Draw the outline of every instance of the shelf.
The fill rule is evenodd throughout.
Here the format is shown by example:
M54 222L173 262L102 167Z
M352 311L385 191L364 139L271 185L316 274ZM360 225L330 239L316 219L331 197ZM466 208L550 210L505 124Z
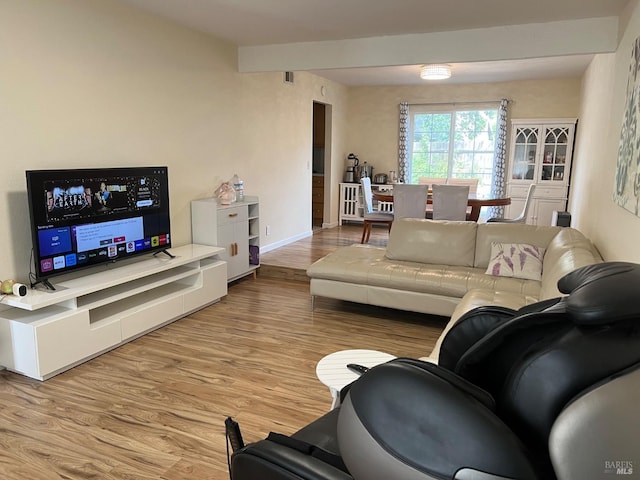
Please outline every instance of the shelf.
M520 213L529 187L533 182L537 185L527 219L527 223L542 225L550 225L552 208L564 210L568 193L572 151L576 122L576 118L555 118L551 119L515 119L511 121L512 127L510 138L514 139L510 151L510 166L508 191L513 203L506 210L506 216L514 216ZM533 153L535 161L528 161Z
M227 280L231 281L253 272L254 268L249 268L250 250L255 250L260 244L259 201L257 196L245 196L243 201L234 203L224 209L212 198L193 200L191 204L192 236L193 241L203 244L225 246L220 258L227 262Z
M171 258L165 255L148 256L132 260L98 266L93 269L94 273L78 272L73 278L65 277L58 277L62 280L54 281L55 291L47 290L41 285L34 289L28 290L27 296L19 297L10 294L1 298L0 303L6 305L27 310L35 310L52 305L66 303L69 308L77 307L77 299L93 293L130 282L134 282L141 277L151 278L155 273L164 272L204 258L220 254L225 249L211 246L193 244L170 249L175 258Z
M25 297L5 296L0 307L0 364L10 370L42 381L89 359L217 301L227 293L226 273L227 265L218 256L225 250L216 246L188 245L170 249L175 258L163 257L151 257L113 264L106 268L98 268L94 272L70 278L66 276L56 284L57 291L29 290Z
M78 309L83 307L94 309L115 301L120 301L146 291L156 289L172 282L175 282L184 278L196 276L199 272L199 267L191 267L183 266L173 268L167 271L161 272L108 288L86 295L82 296L77 299Z

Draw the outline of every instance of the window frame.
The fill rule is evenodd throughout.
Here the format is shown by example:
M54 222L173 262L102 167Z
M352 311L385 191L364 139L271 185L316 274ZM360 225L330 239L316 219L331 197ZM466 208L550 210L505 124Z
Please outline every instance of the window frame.
M446 178L465 178L454 176L454 157L456 116L457 112L495 110L496 114L496 122L495 126L496 138L494 139L493 154L495 159L497 135L497 126L500 106L500 102L473 102L471 103L454 103L432 104L409 104L407 118L407 146L406 177L410 184L413 174L414 136L414 117L418 114L432 114L447 113L452 115L449 136L449 140L447 164L447 173ZM491 177L495 174L492 167ZM485 189L488 188L485 184Z

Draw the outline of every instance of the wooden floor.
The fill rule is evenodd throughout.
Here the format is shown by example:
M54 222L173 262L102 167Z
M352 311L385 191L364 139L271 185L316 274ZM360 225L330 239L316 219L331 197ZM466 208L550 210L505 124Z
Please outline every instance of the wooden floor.
M339 247L359 243L362 235L362 225L353 224L327 229L317 229L312 236L261 255L261 273L264 275L282 277L308 281L305 271L311 264ZM386 247L389 233L386 227L380 226L374 226L368 244L373 246Z
M228 414L239 420L246 441L256 441L272 431L290 434L327 411L332 401L328 390L315 377L315 365L324 355L341 349L366 348L382 350L398 356L421 356L429 353L445 321L441 318L318 298L312 312L308 283L260 275L230 284L228 295L222 301L42 383L7 371L0 372L0 479L5 480L98 479L138 479L188 480L228 479L223 421ZM265 255L263 261L290 253L301 269L323 250L335 249L335 243L309 238L310 249L295 246ZM335 236L337 242L347 242L346 233L322 231L318 235ZM375 230L379 242L386 242L386 232Z

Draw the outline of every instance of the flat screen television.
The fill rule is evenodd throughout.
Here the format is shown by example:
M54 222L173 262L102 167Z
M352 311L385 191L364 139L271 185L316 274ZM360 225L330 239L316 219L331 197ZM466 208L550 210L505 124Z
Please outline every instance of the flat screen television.
M123 168L105 168L27 171L26 175L35 268L35 283L41 282L51 288L48 278L77 270L144 254L162 252L171 247L168 181L168 167L127 167Z

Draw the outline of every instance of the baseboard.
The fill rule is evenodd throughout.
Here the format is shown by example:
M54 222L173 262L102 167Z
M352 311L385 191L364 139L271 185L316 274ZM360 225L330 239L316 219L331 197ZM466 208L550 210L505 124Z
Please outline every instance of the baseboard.
M283 240L266 245L260 247L260 253L266 253L270 251L297 241L302 239L307 238L313 235L313 233L310 229L309 231L303 233Z
M338 226L339 225L338 222L330 222L332 223L323 222L322 227L323 229L328 228L333 228Z

